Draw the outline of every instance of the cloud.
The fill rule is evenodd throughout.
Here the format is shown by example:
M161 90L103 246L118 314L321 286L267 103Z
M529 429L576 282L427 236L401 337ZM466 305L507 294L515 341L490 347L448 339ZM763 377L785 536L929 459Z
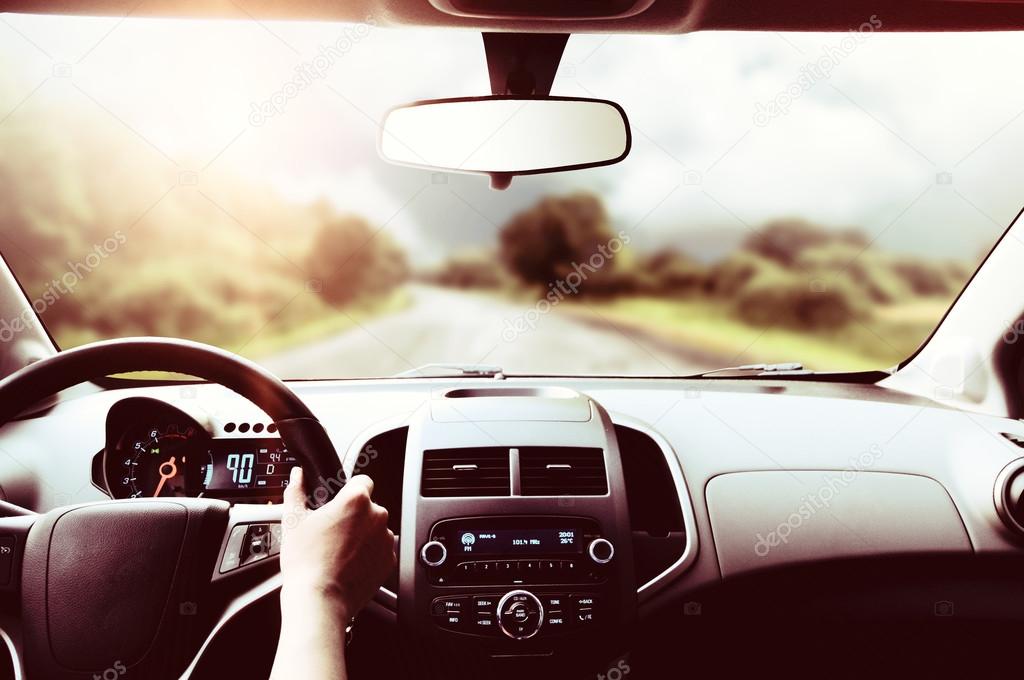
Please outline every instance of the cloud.
M385 165L376 155L376 124L390 106L413 99L488 93L481 36L463 31L373 29L278 116L256 129L246 124L250 107L280 89L324 45L334 42L346 27L338 24L116 20L7 16L21 34L1 25L0 53L8 79L21 82L0 105L7 112L57 60L73 64L73 81L109 109L124 124L173 157L216 159L215 165L272 181L289 194L305 200L324 195L338 206L383 221L419 256L432 260L457 247L492 243L496 226L546 193L586 189L602 195L616 221L626 228L638 227L638 245L670 243L711 251L708 236L718 229L725 243L775 217L799 216L839 228L859 226L888 247L945 257L972 255L993 240L1024 203L1024 170L1016 157L1024 139L1024 91L1013 87L1024 50L1019 34L870 34L836 60L827 76L806 83L807 68L843 46L845 34L712 33L676 36L572 36L553 92L617 99L626 109L634 128L634 149L626 162L609 168L517 179L506 193L490 191L485 178L454 176L446 186L433 185L429 173ZM754 113L796 87L785 111L758 126ZM66 85L54 78L41 92ZM150 152L144 163L166 162ZM96 107L74 91L82 106Z

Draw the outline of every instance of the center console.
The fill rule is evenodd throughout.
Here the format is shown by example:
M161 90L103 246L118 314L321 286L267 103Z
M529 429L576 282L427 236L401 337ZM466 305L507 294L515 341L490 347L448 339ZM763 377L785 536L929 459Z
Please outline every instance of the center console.
M632 559L630 524L621 462L612 422L598 403L575 391L559 388L452 389L431 400L410 424L405 460L398 604L399 621L413 632L442 636L447 642L475 645L491 655L500 657L564 655L621 639L636 614L636 587Z

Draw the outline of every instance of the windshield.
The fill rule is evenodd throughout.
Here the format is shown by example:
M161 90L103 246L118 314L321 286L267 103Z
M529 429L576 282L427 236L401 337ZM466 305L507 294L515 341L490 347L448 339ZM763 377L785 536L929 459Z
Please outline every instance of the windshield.
M867 17L859 32L836 34L714 33L679 36L571 36L551 94L611 99L622 105L632 125L632 151L618 166L516 178L507 191L490 190L486 176L437 173L385 164L376 152L378 125L388 108L411 100L490 93L479 33L381 28L373 16L356 25L254 21L240 14L238 22L0 16L0 249L60 347L128 335L176 336L211 343L253 358L285 378L388 376L433 363L491 364L513 374L684 375L735 364L794 361L822 371L883 369L908 356L924 340L1021 204L1024 170L1015 153L1024 140L1024 91L1009 86L1024 58L1024 43L1014 34L883 34L884 16Z

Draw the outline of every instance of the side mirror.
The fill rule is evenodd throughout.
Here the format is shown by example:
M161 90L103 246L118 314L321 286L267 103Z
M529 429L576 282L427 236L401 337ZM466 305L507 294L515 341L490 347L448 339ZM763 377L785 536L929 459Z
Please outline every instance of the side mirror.
M631 146L631 133L625 112L618 104L605 100L562 97L489 96L421 101L392 109L384 119L379 139L379 152L385 160L397 164L434 170L489 174L495 188L506 188L513 176L566 171L615 164L627 156Z

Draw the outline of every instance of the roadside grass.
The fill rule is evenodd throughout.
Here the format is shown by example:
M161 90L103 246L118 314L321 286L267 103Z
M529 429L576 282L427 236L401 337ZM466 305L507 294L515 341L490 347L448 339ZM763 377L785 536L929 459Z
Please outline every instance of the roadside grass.
M362 299L344 307L335 307L322 302L315 294L301 294L253 334L246 337L233 336L210 333L208 337L187 338L221 347L257 362L262 358L323 339L379 317L401 311L411 304L411 296L407 288L401 287L385 295ZM59 340L62 350L102 339L93 332L83 329L62 329ZM155 380L190 380L191 376L161 371L144 371L117 375L112 377Z
M732 315L727 305L706 300L673 300L643 297L639 298L621 298L611 301L572 301L564 305L564 311L570 314L631 329L703 354L722 356L728 364L798 361L809 369L828 371L863 371L889 368L906 358L926 339L948 305L948 301L916 301L907 305L894 305L876 310L870 319L853 322L840 329L809 331L749 325Z
M357 326L376 318L404 310L411 304L411 295L405 287L399 287L387 295L369 298L341 308L320 304L320 315L310 318L301 309L295 310L298 314L283 315L271 320L263 331L249 342L234 351L254 360L320 340Z

